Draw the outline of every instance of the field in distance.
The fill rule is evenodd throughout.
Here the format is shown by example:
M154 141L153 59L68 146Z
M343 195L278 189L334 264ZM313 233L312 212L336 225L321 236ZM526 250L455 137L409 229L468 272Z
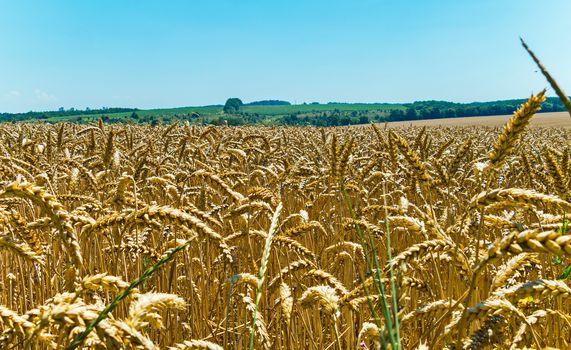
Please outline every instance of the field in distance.
M418 101L411 103L327 103L291 104L286 101L270 100L253 102L240 106L238 110L223 111L224 105L141 110L134 108L108 108L79 110L72 108L65 110L61 108L57 111L17 113L0 113L0 122L36 121L57 122L90 123L96 122L100 117L105 123L156 124L172 124L176 122L188 122L195 125L204 124L237 126L242 125L263 125L267 126L286 125L340 126L399 121L410 121L429 120L429 124L436 123L440 125L444 119L483 116L511 115L524 100L515 100L463 103L456 103L444 101ZM556 97L549 97L542 105L543 114L564 111L564 107ZM470 125L482 122L477 119L468 121ZM459 119L453 122L463 124L465 119Z
M432 127L445 126L489 126L493 127L505 125L511 115L500 115L498 116L464 117L460 118L452 118L436 119L412 121L392 122L388 123L391 127L406 126L410 125L415 126L428 126ZM571 128L571 118L567 112L551 112L549 113L539 113L532 119L531 126L534 127L546 127Z

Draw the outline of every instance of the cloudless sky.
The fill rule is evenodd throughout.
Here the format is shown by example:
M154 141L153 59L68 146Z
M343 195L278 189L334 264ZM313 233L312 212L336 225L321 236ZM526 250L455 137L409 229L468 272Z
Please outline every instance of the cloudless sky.
M282 99L294 102L409 102L432 99L462 102L526 97L548 85L518 42L523 36L563 87L571 91L570 0L393 0L167 0L0 0L0 112L10 112L107 106L150 108L200 105L224 103L227 97L238 97L245 101L265 99Z

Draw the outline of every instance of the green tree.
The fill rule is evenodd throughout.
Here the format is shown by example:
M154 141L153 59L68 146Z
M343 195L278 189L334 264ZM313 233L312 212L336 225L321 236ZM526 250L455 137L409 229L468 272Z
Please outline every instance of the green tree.
M223 109L224 113L228 114L229 113L234 113L238 112L240 108L243 104L241 100L238 98L228 98Z
M392 109L390 112L389 116L389 120L394 121L400 121L405 119L405 114L402 110L398 109Z
M448 108L445 112L444 114L445 118L455 118L456 116L456 111L454 109L450 108Z
M411 107L407 108L405 113L407 121L408 120L413 120L417 119L417 113L415 109L416 108L409 108Z
M351 118L349 116L345 115L344 115L339 118L339 122L338 125L346 126L351 124Z

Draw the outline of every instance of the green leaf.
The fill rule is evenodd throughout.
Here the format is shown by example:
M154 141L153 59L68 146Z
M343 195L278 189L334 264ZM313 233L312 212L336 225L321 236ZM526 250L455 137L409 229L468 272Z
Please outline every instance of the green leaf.
M568 278L571 273L571 264L564 269L562 273L558 278L560 280L564 280Z
M554 256L552 261L554 265L561 265L562 261L561 257L557 255L558 256Z
M143 270L146 270L148 268L149 264L149 260L148 256L144 255L146 256L143 256ZM146 282L147 281L143 282L143 286L145 289L146 285Z
M558 233L560 236L563 235L567 234L569 227L569 219L568 221L565 217L563 220L562 226L563 227L559 228Z

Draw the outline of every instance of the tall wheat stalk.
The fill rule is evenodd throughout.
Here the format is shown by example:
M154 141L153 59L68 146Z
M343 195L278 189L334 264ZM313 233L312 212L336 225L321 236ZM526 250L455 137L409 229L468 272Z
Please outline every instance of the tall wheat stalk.
M251 331L249 345L249 349L252 350L254 345L256 322L262 294L262 290L269 261L273 238L277 230L279 219L283 206L284 205L280 202L274 211L270 227L266 238L259 271L258 276L258 284L256 289L255 304L255 308L251 325Z
M571 101L548 71L522 38L520 38L521 44L532 58L542 73L556 93L560 100L563 104L571 117Z

